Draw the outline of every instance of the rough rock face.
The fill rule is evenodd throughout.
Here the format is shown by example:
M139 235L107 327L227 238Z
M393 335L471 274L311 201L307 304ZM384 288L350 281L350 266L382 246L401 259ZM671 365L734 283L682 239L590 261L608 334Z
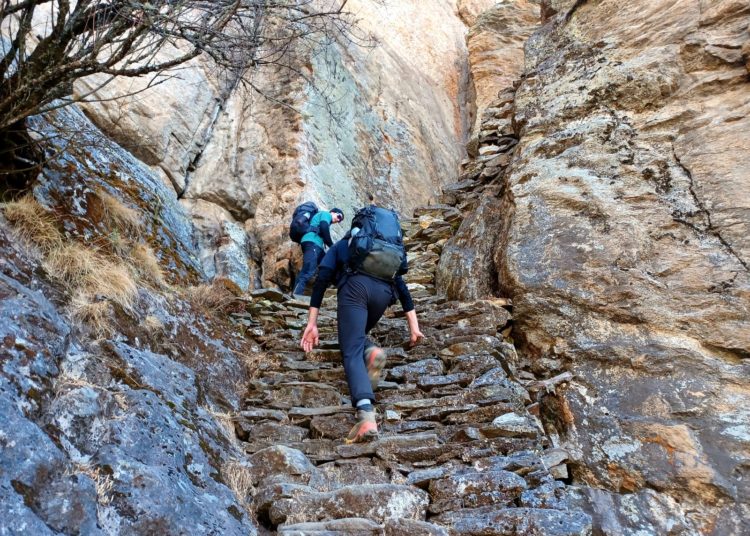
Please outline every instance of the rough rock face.
M514 299L515 330L538 371L569 370L577 376L550 411L562 445L574 451L573 480L604 490L585 497L607 534L677 531L682 533L743 534L749 531L748 460L750 449L748 362L750 343L750 206L747 153L750 148L750 90L747 64L750 6L740 1L686 1L586 2L544 1L542 11L548 23L531 37L526 47L526 67L515 97L514 126L520 140L503 183L505 194L495 205L503 218L502 238L494 255L501 285ZM655 506L635 522L626 514L647 503ZM611 492L631 494L627 502Z
M131 232L154 248L156 262L175 286L141 283L130 307L112 304L112 332L98 336L72 312L75 296L53 281L43 252L20 241L4 217L0 217L0 487L0 534L185 534L189 533L256 534L243 502L229 485L237 460L242 458L232 427L223 425L221 415L238 409L245 370L239 356L251 352L251 345L223 325L216 325L199 314L185 301L175 297L175 288L203 278L192 242L190 223L172 191L128 153L103 136L81 113L71 108L57 111L50 120L35 118L34 127L53 139L59 152L46 163L33 193L64 235L64 244L85 243L109 259L115 258L109 248ZM125 217L134 219L127 229L112 222L126 223ZM70 143L69 132L76 132L75 143ZM111 218L116 208L121 219Z
M356 47L349 43L333 44L300 61L300 67L312 84L288 71L269 69L255 74L252 82L273 100L245 90L218 87L208 65L196 61L182 80L171 80L131 104L103 103L87 107L93 119L145 162L164 172L182 198L203 202L188 205L196 219L206 218L202 213L210 202L225 210L248 231L264 256L259 264L264 286L291 284L297 252L286 238L287 221L293 207L303 199L314 199L326 207L340 206L349 214L371 193L382 203L407 212L430 199L436 187L451 181L464 152L463 143L469 128L470 93L465 18L471 18L494 3L490 0L437 0L427 9L417 0L386 3L355 0L346 5L359 21L359 34L373 36L375 46ZM203 234L201 257L206 259L217 256L208 244L221 242L229 233L214 226ZM131 81L116 81L107 88L108 95L132 90ZM236 278L246 279L245 273L255 269L247 266ZM232 247L242 249L242 239Z
M202 57L189 62L176 76L165 76L155 80L150 77L115 79L97 91L96 95L100 100L83 105L84 110L111 138L149 166L180 194L184 191L189 169L212 133L213 125L227 95L226 88L222 89L212 73L210 64ZM79 95L86 94L98 87L106 78L99 74L77 82L76 89ZM166 47L162 52L165 60L177 55L177 50ZM116 100L108 100L123 95L133 95L133 97Z
M477 124L471 126L476 131L482 118L482 113L496 98L499 92L511 86L523 70L524 63L523 46L530 35L540 25L539 4L525 0L497 3L489 9L482 11L472 24L467 39L471 74L476 94L475 101L477 111Z
M514 83L523 70L524 60L523 44L539 23L539 7L535 2L519 1L498 3L475 17L467 38L470 66L476 98L476 110L477 116L467 148L473 160L464 167L459 181L464 185L454 192L444 191L443 199L461 198L459 209L468 216L446 246L441 257L438 272L439 285L449 296L459 299L475 299L488 296L497 291L497 275L493 258L501 226L502 211L497 208L497 200L504 184L501 178L510 162L517 139L512 125L513 115ZM474 196L466 196L466 190L478 179L485 181L491 180L485 190Z

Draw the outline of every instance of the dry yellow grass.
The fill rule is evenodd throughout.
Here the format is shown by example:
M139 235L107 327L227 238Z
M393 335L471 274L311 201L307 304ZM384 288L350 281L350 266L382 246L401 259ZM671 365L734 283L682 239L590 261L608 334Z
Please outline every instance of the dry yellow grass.
M52 215L47 211L29 194L15 201L2 204L3 213L18 235L22 240L37 245L44 253L62 245L62 236Z
M106 223L109 228L118 229L130 235L138 235L141 227L141 220L138 211L125 205L117 198L103 190L100 189L96 191L96 195L101 204L102 212L102 220Z
M161 287L165 286L166 282L164 276L161 266L153 250L147 244L137 244L133 249L131 253L132 264L140 277L156 286Z
M239 503L248 511L250 511L250 503L254 490L252 482L252 476L249 467L243 462L236 460L229 460L221 467L221 474L224 481L233 492Z
M142 323L146 330L153 334L162 332L165 328L164 324L156 316L152 315L147 315Z
M223 280L216 280L211 283L199 285L187 288L185 292L186 297L191 304L205 313L212 314L226 313L231 310L236 302L236 294L225 284Z
M96 251L77 243L71 243L51 251L45 260L43 265L50 277L60 282L72 293L88 298L92 302L102 297L106 298L127 310L131 310L137 295L137 286L127 266L112 261Z
M74 319L87 325L99 339L111 336L115 332L111 320L112 316L111 305L107 300L99 301L93 301L88 297L82 294L78 294L71 299L70 309L71 315Z

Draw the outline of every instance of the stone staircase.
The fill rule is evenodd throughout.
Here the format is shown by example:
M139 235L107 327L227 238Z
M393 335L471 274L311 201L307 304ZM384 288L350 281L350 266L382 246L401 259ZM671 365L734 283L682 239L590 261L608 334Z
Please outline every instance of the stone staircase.
M322 344L306 356L298 347L308 307L272 290L258 290L247 313L236 315L263 347L267 357L260 363L235 430L245 443L253 489L252 508L262 529L286 535L532 535L590 535L592 519L574 506L567 488L567 452L554 448L539 422L536 393L548 385L516 369L516 351L508 339L511 317L509 300L497 298L467 302L447 301L435 287L435 272L441 250L486 187L491 187L497 172L486 173L487 163L497 163L499 152L492 152L470 167L462 181L445 188L440 204L417 209L412 218L403 222L411 267L407 279L426 341L415 349L407 349L408 329L398 304L381 321L372 334L388 351L388 364L377 390L380 438L373 442L345 446L343 439L355 421L336 341L335 292L329 291L318 318Z

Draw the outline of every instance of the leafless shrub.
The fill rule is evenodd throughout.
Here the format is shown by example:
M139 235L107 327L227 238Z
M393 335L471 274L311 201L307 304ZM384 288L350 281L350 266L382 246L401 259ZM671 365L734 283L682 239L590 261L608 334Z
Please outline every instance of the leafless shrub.
M305 77L298 60L299 56L339 36L354 43L367 41L358 33L354 19L345 9L348 0L127 0L0 0L0 126L0 138L4 146L0 154L0 174L22 170L33 171L38 152L23 150L30 142L25 123L26 117L75 102L97 100L99 91L117 77L150 77L138 91L143 91L177 75L175 69L201 54L208 57L226 88L241 82L255 88L249 73L260 67L271 65L291 70ZM83 94L73 95L74 81L99 74L93 88Z

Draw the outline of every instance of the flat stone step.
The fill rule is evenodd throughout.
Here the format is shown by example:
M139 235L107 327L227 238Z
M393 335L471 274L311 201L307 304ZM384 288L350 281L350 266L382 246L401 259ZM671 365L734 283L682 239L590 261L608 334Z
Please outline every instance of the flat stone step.
M354 413L354 408L349 405L335 405L331 406L309 407L291 407L287 413L290 418L303 417L310 417L336 414L343 413Z
M402 448L412 448L421 447L427 445L435 445L439 442L437 435L433 433L418 433L414 434L408 434L382 437L378 440L367 443L348 445L341 445L336 448L337 453L343 458L350 458L376 454L379 451L385 453Z
M351 518L361 518L380 523L392 518L403 519L424 520L429 500L427 493L422 490L410 486L389 484L377 484L373 485L360 485L343 487L332 492L307 494L276 501L270 508L268 514L272 523L277 524L285 523L287 524L324 521Z

